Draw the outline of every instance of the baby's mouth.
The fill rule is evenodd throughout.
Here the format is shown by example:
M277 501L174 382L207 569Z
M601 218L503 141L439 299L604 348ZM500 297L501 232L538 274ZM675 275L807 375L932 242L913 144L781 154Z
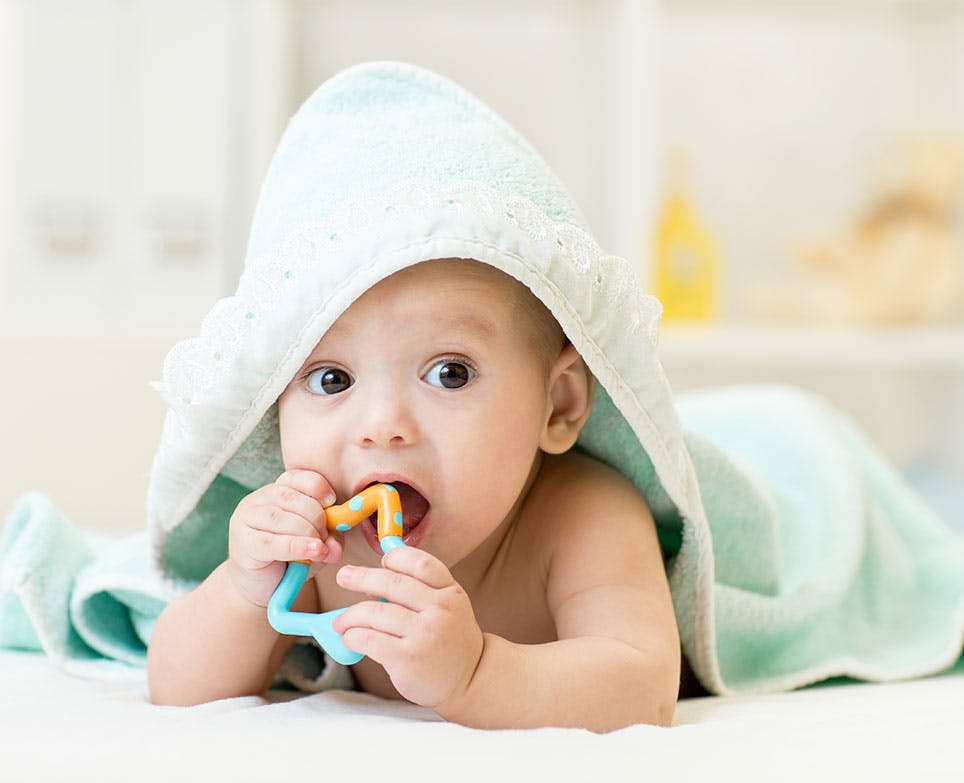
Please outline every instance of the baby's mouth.
M403 517L403 538L415 530L427 514L431 504L415 489L406 483L398 481L389 482L398 491ZM373 514L367 519L377 534L377 514Z

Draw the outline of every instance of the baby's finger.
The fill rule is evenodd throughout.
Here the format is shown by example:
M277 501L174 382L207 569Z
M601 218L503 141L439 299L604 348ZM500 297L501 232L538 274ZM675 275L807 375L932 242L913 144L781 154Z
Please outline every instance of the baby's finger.
M382 565L387 569L393 572L407 575L431 588L440 589L453 585L455 581L448 568L439 560L428 552L412 547L396 547L384 555L382 559Z
M351 627L343 635L343 642L346 647L380 664L385 665L390 661L398 659L403 652L404 640L391 634L385 633L374 629L362 627Z
M321 504L315 499L297 489L287 485L276 483L266 487L259 493L255 508L276 508L282 511L298 516L314 531L323 539L327 537L326 516Z
M342 634L349 628L357 627L368 628L398 637L403 637L411 632L415 616L411 610L394 603L379 601L363 601L353 605L337 616L333 622L334 630Z
M291 487L314 499L321 505L325 507L332 505L336 502L336 494L327 479L317 472L305 469L289 469L279 476L275 483Z
M315 526L301 515L273 505L267 505L250 508L243 518L246 526L253 531L271 534L308 537L324 540Z
M432 592L431 588L407 575L380 568L370 568L358 566L343 566L336 575L336 581L342 588L387 600L415 611L420 611L432 604Z
M306 560L313 561L322 560L327 554L327 546L319 538L291 535L281 535L269 532L252 530L247 537L248 541L245 550L250 558L262 564L278 561L287 562L298 560Z

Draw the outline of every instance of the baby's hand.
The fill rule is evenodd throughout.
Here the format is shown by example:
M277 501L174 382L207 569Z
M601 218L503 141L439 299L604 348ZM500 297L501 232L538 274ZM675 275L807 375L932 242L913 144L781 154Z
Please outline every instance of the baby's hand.
M382 558L383 568L343 566L335 577L341 587L388 601L369 600L354 604L335 619L333 626L342 636L346 646L373 659L384 666L398 692L408 700L424 706L434 707L466 690L482 654L483 638L468 596L443 563L429 553L410 547L397 547Z
M336 536L329 537L324 507L335 502L335 494L327 480L318 473L308 470L288 470L274 482L251 493L239 503L230 520L229 537L229 570L235 585L243 597L259 606L266 606L282 577L288 561L299 560L313 561L309 574L321 566L313 564L339 562L342 554L341 543Z

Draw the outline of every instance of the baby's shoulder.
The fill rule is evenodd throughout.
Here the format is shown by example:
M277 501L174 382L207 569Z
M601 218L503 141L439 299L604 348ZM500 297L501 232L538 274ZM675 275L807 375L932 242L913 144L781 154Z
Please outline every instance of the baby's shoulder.
M614 469L580 453L568 453L558 458L547 458L540 472L540 481L531 494L533 519L529 529L531 546L539 552L544 568L547 604L553 614L575 594L605 586L619 585L639 587L646 578L646 569L640 568L640 563L659 562L659 547L652 515L644 499L631 482Z
M539 525L551 525L559 533L577 526L585 530L599 524L606 524L611 531L613 525L623 521L628 524L639 524L640 520L651 520L652 516L644 499L629 480L613 468L587 455L573 450L560 455L545 456L538 476L530 492L530 504L539 519Z

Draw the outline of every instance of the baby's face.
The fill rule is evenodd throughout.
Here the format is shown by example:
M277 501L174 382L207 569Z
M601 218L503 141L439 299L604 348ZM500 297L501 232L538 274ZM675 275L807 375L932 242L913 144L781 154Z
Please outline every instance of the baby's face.
M399 490L403 506L406 543L428 550L452 568L477 547L514 512L536 462L540 437L551 409L548 384L550 363L519 315L517 283L496 270L474 262L447 260L424 263L404 270L378 283L350 306L323 337L279 400L281 440L285 468L313 469L328 478L342 503L372 482L390 482ZM373 527L363 522L345 536L345 554L348 562L374 561L381 553Z

